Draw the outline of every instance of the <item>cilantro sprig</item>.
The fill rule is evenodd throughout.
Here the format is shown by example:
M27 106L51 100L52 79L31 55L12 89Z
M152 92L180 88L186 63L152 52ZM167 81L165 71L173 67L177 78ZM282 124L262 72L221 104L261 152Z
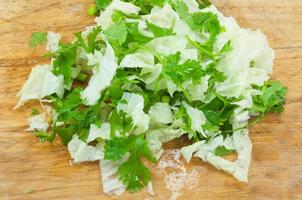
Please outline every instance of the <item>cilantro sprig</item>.
M105 140L105 153L104 158L107 160L117 161L126 158L126 161L121 164L118 168L119 179L122 181L130 192L135 192L141 190L151 179L151 175L150 171L142 162L143 158L148 160L154 163L156 160L153 156L149 148L146 140L144 134L136 136L134 135L122 137L115 137L109 140Z

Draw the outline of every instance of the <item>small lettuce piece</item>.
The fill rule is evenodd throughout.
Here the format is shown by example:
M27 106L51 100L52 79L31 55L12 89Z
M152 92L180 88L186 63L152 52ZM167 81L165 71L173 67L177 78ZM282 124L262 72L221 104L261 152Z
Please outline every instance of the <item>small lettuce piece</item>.
M186 147L181 148L181 153L188 163L191 160L192 156L201 158L202 160L211 164L218 169L225 171L233 176L240 181L247 182L248 178L248 171L251 159L251 153L252 145L248 135L248 129L243 129L239 131L235 131L232 136L228 136L227 138L223 139L222 135L212 138L208 142L202 141L198 142ZM233 162L227 160L221 157L223 154L232 152L237 151L237 159ZM234 129L244 126L247 122L243 122L239 123L234 121L233 126ZM221 146L223 146L223 149L228 151L221 151Z
M104 140L109 139L110 139L110 124L108 123L103 123L101 126L101 127L96 126L95 124L91 124L88 137L86 141L88 143L95 140L95 139L100 138Z
M27 131L32 131L30 132L37 131L46 132L48 129L49 125L46 118L46 113L42 113L42 114L35 115L31 117L28 120L29 126L30 127L25 130Z
M192 81L188 81L183 84L183 87L187 90L191 97L193 101L200 101L204 100L205 96L206 91L207 93L208 88L208 84L210 77L209 75L205 75L207 76L202 76L199 84L193 84Z
M122 97L122 100L125 100L126 103L122 102L117 104L117 110L119 111L123 111L128 114L132 118L134 126L136 126L134 132L135 134L139 134L144 132L148 130L150 118L149 117L144 111L144 98L140 95L138 94L125 92Z
M103 149L101 145L99 143L96 147L89 145L81 140L79 139L77 135L74 135L74 136L70 142L68 144L68 149L70 154L73 159L73 162L76 163L84 162L89 161L94 161L103 159L104 155Z
M99 162L100 170L102 181L103 192L109 195L115 195L119 196L123 194L126 189L126 187L119 179L117 171L118 171L118 168L122 162L124 162L123 158L121 161L113 161L101 159Z
M126 41L128 33L127 27L125 23L119 23L107 29L104 33L106 37L109 41L115 42L117 41L119 45L121 45Z
M164 37L156 38L147 43L146 46L147 47L154 50L156 52L165 56L175 54L179 51L180 52L185 49L188 43L188 42L186 39L186 38L179 36L168 36Z
M57 33L56 33L49 31L47 34L47 43L46 50L49 51L53 53L57 51L58 49L59 51L59 45L61 38L61 34Z
M157 123L168 124L173 122L173 113L169 104L168 103L164 103L158 102L151 106L148 113L151 120L152 121Z
M169 29L173 27L174 20L178 18L178 17L177 13L174 11L170 5L171 4L166 4L161 8L159 7L155 7L152 9L150 14L142 16L144 17L142 18L150 23L155 25L161 28Z
M24 85L23 86L21 90L21 91L16 95L20 97L19 101L15 108L16 109L21 106L26 102L29 100L39 100L45 97L53 94L57 94L60 98L62 98L64 93L64 79L62 75L57 76L52 73L52 67L49 65L36 65L32 70L28 79Z
M124 57L120 64L120 67L125 68L153 68L154 66L155 60L154 62L154 57L151 53L144 51L139 51L132 54L129 54Z
M156 129L150 130L146 133L146 138L148 142L149 146L150 149L157 160L159 159L163 152L162 148L162 144L170 141L177 138L181 137L181 136L186 133L183 130L174 128L170 126L165 127L160 128Z
M191 129L201 134L205 137L207 137L202 127L206 122L206 118L203 112L202 111L195 108L191 106L187 103L186 102L182 102L182 106L183 105L185 109L187 114L191 121Z
M136 6L131 3L124 2L119 0L113 0L109 6L102 12L101 12L99 17L97 17L95 21L96 21L97 25L102 27L103 30L105 30L114 25L114 23L112 19L112 14L113 16L114 11L120 11L125 14L130 15L136 15L139 13L140 9L140 8Z
M266 39L263 33L259 31L253 31L244 29L240 29L231 39L233 50L226 55L219 62L217 66L218 70L224 73L227 78L226 80L222 82L217 84L216 89L219 94L226 97L230 98L234 97L236 98L240 97L251 84L262 85L268 78L269 73L271 73L272 69L273 62L274 56L274 51L269 47ZM251 66L251 62L253 65Z
M115 56L114 51L109 43L105 43L107 44L104 55L101 58L98 63L93 70L93 74L88 84L88 85L82 93L81 96L84 101L85 105L95 105L101 96L101 92L106 88L109 86L112 80L115 75L118 65L117 64L117 59Z

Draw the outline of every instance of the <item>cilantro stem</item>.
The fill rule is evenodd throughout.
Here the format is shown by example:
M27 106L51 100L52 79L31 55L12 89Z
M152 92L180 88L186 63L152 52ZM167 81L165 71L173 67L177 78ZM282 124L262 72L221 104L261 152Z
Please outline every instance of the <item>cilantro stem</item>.
M82 81L86 81L88 79L88 75L82 72L81 73L80 72L76 78L76 80Z
M211 58L213 60L215 60L215 57L208 51L196 42L192 40L189 36L186 35L186 37L190 44L197 48L198 49L204 54Z
M222 133L233 133L233 132L248 128L248 127L253 125L257 123L262 120L265 116L263 113L261 116L257 117L254 121L250 122L246 125L235 129L230 130L222 131Z

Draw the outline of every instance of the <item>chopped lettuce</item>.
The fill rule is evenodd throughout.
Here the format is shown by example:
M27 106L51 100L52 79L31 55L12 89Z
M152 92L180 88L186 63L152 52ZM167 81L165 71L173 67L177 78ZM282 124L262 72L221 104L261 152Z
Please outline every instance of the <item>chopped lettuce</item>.
M28 79L22 88L18 95L21 98L15 108L17 108L21 106L26 102L29 100L33 100L35 99L39 100L43 98L53 94L57 94L60 98L62 98L64 93L64 86L63 81L64 81L62 76L57 76L52 73L52 67L49 65L37 65L37 66L33 68Z
M89 145L78 138L79 137L75 135L72 139L68 144L68 149L72 158L74 163L77 163L89 161L94 161L99 160L103 158L104 154L103 149L101 144L97 145L96 147Z
M49 125L46 118L46 113L42 113L42 114L35 115L31 117L28 120L29 126L30 127L25 130L27 131L31 131L31 132L35 131L39 131L46 132L48 130L49 126Z
M114 52L110 44L108 43L104 54L98 62L98 64L94 67L93 74L93 75L90 80L88 85L83 92L81 96L87 105L95 105L101 96L101 92L110 85L111 82L116 72L117 66L117 60L114 54Z

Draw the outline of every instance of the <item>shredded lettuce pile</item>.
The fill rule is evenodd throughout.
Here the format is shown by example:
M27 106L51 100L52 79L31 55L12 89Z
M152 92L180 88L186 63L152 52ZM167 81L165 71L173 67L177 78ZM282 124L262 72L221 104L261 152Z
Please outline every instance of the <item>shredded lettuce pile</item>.
M104 193L120 195L126 190L135 193L151 183L151 173L143 161L157 162L163 152L162 144L182 136L188 138L192 144L181 148L182 155L188 163L192 157L197 157L230 174L240 181L247 182L252 146L248 133L248 126L257 122L269 113L282 113L287 89L280 82L268 80L272 71L274 52L268 45L265 35L259 30L255 31L241 28L232 17L226 17L207 1L198 2L194 0L151 0L147 1L135 0L96 0L96 7L88 9L90 15L97 14L96 25L87 27L85 31L76 33L76 40L68 43L60 41L62 35L51 32L39 32L34 34L30 42L33 47L47 42L47 56L51 57L51 64L34 66L28 79L19 93L20 100L16 108L31 100L39 100L46 112L40 113L37 109L33 109L29 130L43 142L52 142L58 135L63 144L67 146L74 163L89 161L99 161L102 177ZM235 161L230 161L222 157L236 152L237 157Z

